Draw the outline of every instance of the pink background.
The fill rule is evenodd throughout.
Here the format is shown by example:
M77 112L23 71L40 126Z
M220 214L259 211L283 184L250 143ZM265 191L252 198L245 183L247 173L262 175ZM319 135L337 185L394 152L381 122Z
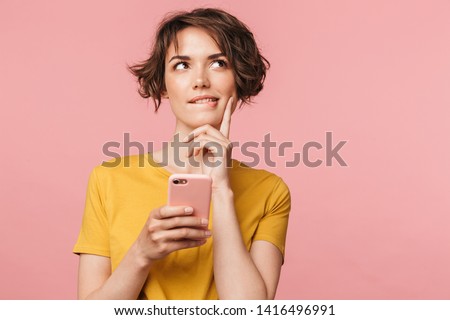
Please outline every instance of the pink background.
M229 10L251 27L264 54L272 63L265 89L254 105L234 114L231 139L238 141L260 141L268 131L276 142L292 141L294 146L285 157L277 157L277 167L269 169L283 177L291 189L293 203L288 236L286 259L277 295L278 299L450 299L450 40L450 1L349 1L259 1L129 1L125 3L117 1L4 1L0 2L0 90L2 149L1 154L0 299L72 299L76 297L77 256L71 253L80 225L88 176L91 169L106 158L102 153L102 145L108 141L123 141L123 132L130 132L132 140L161 142L169 139L173 126L173 118L166 104L156 116L151 105L137 95L135 82L124 66L146 57L155 26L167 11L210 5ZM324 144L326 131L332 131L334 141L349 140L340 153L349 166L309 168L302 164L292 169L283 165L310 140ZM324 159L324 151L311 152L313 159Z

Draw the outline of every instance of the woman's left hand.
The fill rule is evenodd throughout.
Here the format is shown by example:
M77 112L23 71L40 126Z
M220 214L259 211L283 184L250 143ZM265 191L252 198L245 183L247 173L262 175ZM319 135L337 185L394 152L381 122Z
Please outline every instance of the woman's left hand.
M192 131L183 141L191 144L188 153L188 157L199 158L202 169L202 173L210 176L213 181L213 190L222 187L229 187L228 168L232 164L231 159L232 144L229 139L229 135L233 102L233 97L230 97L225 108L223 118L219 130L208 124L199 127Z

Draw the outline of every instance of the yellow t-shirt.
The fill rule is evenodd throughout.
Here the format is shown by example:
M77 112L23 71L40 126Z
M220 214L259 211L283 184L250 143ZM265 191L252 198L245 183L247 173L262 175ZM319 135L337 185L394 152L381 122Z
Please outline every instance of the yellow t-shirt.
M94 168L90 175L81 230L73 252L99 255L109 257L114 271L140 233L152 209L167 204L168 179L171 173L162 167L156 165L151 156L144 154L114 159L116 166L110 167L113 161L106 162ZM248 167L234 159L233 166L230 170L230 181L234 196L235 209L245 245L249 251L253 240L264 240L274 244L284 256L285 242L290 206L290 194L288 188L281 178L269 172ZM153 264L139 298L144 299L218 299L213 276L213 257L212 246L213 236L205 244L199 247L175 251ZM210 230L212 220L210 215Z

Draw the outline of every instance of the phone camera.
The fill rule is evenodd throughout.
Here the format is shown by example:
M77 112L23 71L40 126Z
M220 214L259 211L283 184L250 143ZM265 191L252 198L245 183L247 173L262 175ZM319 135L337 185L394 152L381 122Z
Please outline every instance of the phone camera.
M187 183L187 179L180 178L176 178L172 180L173 184L178 185L186 185Z

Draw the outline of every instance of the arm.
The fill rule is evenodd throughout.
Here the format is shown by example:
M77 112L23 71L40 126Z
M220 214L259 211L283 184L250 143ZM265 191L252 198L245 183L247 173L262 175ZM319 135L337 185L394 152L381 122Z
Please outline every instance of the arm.
M212 166L202 165L202 172L209 175L213 178L213 190L212 194L213 210L213 242L214 274L217 291L220 299L274 299L282 262L282 255L278 248L266 241L255 241L249 253L242 238L234 206L233 193L230 186L227 164L231 162L231 149L232 145L228 138L232 111L233 97L230 98L224 112L219 131L210 125L205 125L195 129L185 138L183 142L196 141L200 144L190 149L188 157L199 155L204 159L208 159L208 162L204 161L200 164L213 163L218 159L220 166Z
M234 208L232 191L229 189L218 191L213 194L213 226L220 226L213 229L214 242L214 273L216 285L220 299L273 299L275 295L278 283L282 261L282 257L281 253L275 246L268 242L264 241L255 241L249 253L244 244L240 231Z
M81 254L79 262L78 287L78 299L112 299L116 300L137 299L138 296L147 278L151 264L140 257L135 245L133 245L115 271L111 275L111 265L110 258L106 257L88 254Z
M192 208L187 208L183 206L175 207L164 206L153 210L137 239L130 248L114 272L111 272L111 265L110 258L101 256L86 254L80 254L78 289L78 299L137 299L140 292L149 274L153 261L164 258L168 254L174 251L203 245L209 236L204 229L198 227L208 225L207 220L191 216Z

